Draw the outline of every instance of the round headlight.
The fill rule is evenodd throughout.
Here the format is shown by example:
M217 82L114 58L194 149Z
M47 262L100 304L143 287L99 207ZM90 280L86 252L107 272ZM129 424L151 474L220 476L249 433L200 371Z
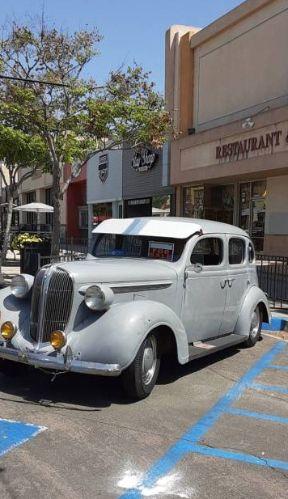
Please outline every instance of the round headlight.
M99 311L107 309L112 304L114 296L112 289L107 286L93 285L86 289L85 295L85 300L86 306L90 309L95 311Z
M8 340L12 339L15 334L16 334L17 330L16 326L11 322L9 321L5 321L1 326L1 333L2 337L6 340Z
M66 344L66 338L63 332L58 330L54 331L53 331L50 336L50 342L54 349L59 350Z
M17 298L24 298L29 292L32 286L34 281L34 277L28 274L21 274L14 277L13 278L10 285L11 293Z

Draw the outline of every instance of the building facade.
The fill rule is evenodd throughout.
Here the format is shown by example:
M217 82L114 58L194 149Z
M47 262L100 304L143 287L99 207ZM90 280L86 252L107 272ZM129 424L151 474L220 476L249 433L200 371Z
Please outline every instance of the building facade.
M53 205L52 194L52 175L48 173L44 173L40 170L37 170L34 175L22 183L19 189L19 205L22 205L34 202L39 202L50 205ZM27 231L27 232L39 230L43 232L51 232L53 225L53 213L40 213L40 214L25 212L19 212L19 226L22 231ZM60 211L61 233L64 238L66 235L66 194L60 204Z
M213 219L238 225L249 233L253 239L257 251L270 255L288 255L288 61L287 57L288 37L288 0L247 0L238 7L202 30L187 26L172 26L166 34L166 102L173 119L177 137L171 144L171 184L176 188L176 211L178 215Z
M88 209L86 199L87 166L86 163L81 169L80 173L70 181L66 194L66 237L70 240L72 239L76 241L74 242L87 240L88 236ZM64 170L64 180L70 179L71 171L71 165L65 165Z
M91 234L93 227L105 219L113 217L114 218L148 216L166 216L173 212L173 190L169 185L169 160L168 147L158 151L145 148L137 151L124 147L123 149L102 151L94 156L87 162L87 194L89 234Z

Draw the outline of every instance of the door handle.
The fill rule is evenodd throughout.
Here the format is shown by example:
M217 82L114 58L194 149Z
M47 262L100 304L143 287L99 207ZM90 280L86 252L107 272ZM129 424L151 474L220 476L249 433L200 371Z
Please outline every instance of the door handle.
M221 289L224 289L226 285L227 281L226 279L221 281L220 282Z
M235 281L235 278L230 278L232 279L227 279L228 284L229 288L231 288L233 284L233 281Z

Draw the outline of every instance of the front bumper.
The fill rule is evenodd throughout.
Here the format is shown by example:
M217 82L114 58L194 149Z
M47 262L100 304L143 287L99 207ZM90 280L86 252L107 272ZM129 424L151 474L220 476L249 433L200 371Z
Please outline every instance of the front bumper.
M36 353L28 351L21 351L13 348L1 346L0 349L0 357L9 360L32 366L38 368L50 369L54 371L73 372L96 375L109 376L117 376L121 374L121 369L119 364L108 364L92 362L88 362L74 359L69 359L60 354L56 356L50 356L40 353Z

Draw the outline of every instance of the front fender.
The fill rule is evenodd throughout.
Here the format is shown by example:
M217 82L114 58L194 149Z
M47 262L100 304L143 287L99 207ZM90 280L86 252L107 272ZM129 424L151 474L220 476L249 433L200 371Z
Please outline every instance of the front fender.
M262 290L256 286L251 287L246 296L242 305L241 309L236 325L234 333L248 337L250 329L251 320L252 314L257 305L260 305L262 309L262 313L265 312L264 321L262 322L270 322L271 317L269 305L266 296Z
M182 323L175 313L163 303L148 301L138 301L115 304L103 314L95 317L95 322L83 322L83 326L78 325L77 329L69 333L67 342L72 351L74 356L84 361L98 362L110 364L120 364L122 370L126 368L134 359L143 341L150 331L159 326L168 326L174 334L176 342L179 362L183 364L188 361L188 345L186 333Z

